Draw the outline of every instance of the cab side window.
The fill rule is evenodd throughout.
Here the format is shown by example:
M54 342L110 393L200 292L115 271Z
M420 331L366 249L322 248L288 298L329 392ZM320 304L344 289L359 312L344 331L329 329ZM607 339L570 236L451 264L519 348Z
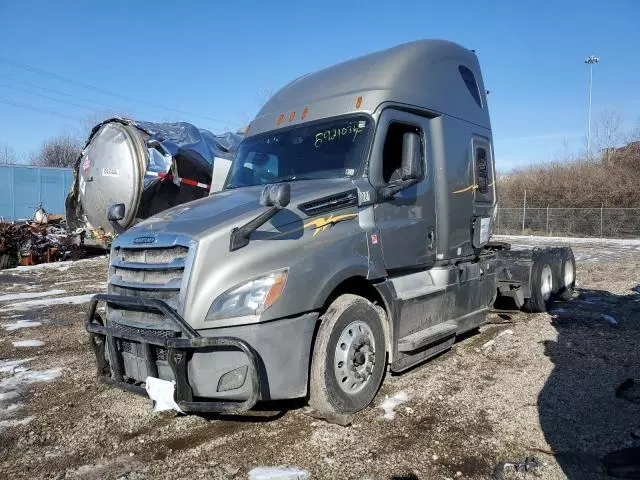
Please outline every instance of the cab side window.
M423 138L420 129L414 126L396 122L394 122L389 125L383 149L382 176L385 183L389 183L401 179L402 156L403 142L403 135L408 132L418 133ZM424 158L423 160L423 171L424 169Z
M477 188L475 195L476 201L492 203L494 198L494 191L493 168L489 146L487 144L478 142L474 147L474 159L475 181Z

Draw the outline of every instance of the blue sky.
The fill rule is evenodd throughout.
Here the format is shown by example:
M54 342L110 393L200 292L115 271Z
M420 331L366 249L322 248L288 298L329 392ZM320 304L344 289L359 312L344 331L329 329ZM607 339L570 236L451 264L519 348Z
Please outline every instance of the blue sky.
M640 116L640 1L478 1L354 2L248 1L240 2L178 1L132 2L30 1L0 0L0 146L6 143L22 154L36 150L45 138L67 132L77 134L102 115L116 112L151 121L187 121L216 132L237 128L251 118L270 93L298 76L356 56L420 38L445 38L477 51L488 90L498 168L504 170L534 162L555 160L584 149L587 119L588 71L583 59L592 53L602 58L594 70L593 119L607 109L614 109L624 121L620 129L632 129ZM115 96L62 80L55 75L92 85ZM36 69L18 68L13 61ZM160 105L183 113L161 109Z

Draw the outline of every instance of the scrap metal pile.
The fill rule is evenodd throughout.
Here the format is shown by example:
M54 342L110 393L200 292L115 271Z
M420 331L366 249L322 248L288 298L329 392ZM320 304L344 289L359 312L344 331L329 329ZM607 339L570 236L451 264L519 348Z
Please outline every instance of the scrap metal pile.
M69 234L66 229L66 223L62 216L56 215L49 215L41 208L35 212L33 219L25 222L17 223L0 222L0 269L10 268L20 265L31 265L65 260L83 258L88 252L84 247L82 234Z
M119 223L125 230L139 221L176 205L209 195L210 191L220 190L229 166L243 136L229 132L218 136L185 122L171 123L153 123L121 118L109 118L94 127L77 161L73 184L66 201L66 216L69 228L84 230L88 242L107 246L115 233L107 217L107 210L111 205L120 203L125 205L125 216Z

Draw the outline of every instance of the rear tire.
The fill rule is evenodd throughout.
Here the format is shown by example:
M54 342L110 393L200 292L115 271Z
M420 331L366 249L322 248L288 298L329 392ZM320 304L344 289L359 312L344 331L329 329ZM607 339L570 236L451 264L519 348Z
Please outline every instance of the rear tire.
M561 263L559 271L560 273L558 280L558 299L563 300L569 300L573 298L575 287L576 270L575 259L572 250L567 248L563 250L563 254L561 259Z
M550 309L553 298L553 293L556 279L554 273L554 258L546 254L535 256L530 280L531 290L531 297L525 301L524 308L526 311L534 313L539 312L545 312Z
M320 413L355 413L365 408L372 402L381 384L386 365L386 348L383 323L386 319L383 310L362 297L350 294L344 294L335 299L322 317L315 343L312 359L310 377L310 393L309 404Z

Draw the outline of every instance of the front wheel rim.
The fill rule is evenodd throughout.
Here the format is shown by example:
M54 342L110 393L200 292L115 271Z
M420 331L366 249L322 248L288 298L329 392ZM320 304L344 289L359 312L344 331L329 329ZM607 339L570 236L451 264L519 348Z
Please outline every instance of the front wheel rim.
M375 363L375 341L373 333L368 325L361 321L354 321L347 325L340 335L335 349L334 360L334 375L341 390L349 395L357 394L365 388L371 380Z
M541 271L540 282L540 289L542 297L545 301L549 299L551 295L553 284L553 275L550 265L544 265Z

